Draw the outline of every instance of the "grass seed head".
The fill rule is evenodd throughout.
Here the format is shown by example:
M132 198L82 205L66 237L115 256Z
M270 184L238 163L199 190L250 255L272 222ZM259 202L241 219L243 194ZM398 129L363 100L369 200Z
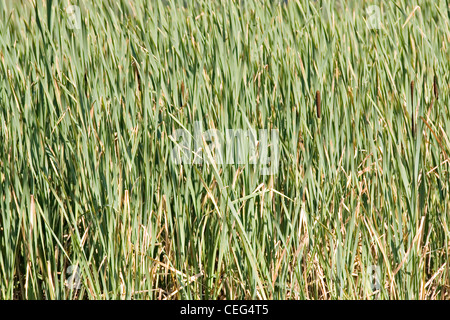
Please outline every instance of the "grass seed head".
M439 99L438 94L437 78L436 74L434 77L433 85L434 93L436 100L438 100Z
M321 100L320 91L316 91L316 106L317 114L317 118L320 118L321 116Z

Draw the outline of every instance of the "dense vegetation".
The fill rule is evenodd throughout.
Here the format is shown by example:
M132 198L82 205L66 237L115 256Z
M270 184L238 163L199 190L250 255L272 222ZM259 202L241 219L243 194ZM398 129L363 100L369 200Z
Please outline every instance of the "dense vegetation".
M450 298L449 246L450 92L450 4L443 0L409 1L216 1L170 2L143 0L97 1L0 0L0 299L436 299ZM186 150L203 158L202 163L175 164L172 157L181 147L173 132L180 129L194 136L194 125L200 123L205 131L277 129L279 134L277 174L262 174L257 164L219 164L208 140L195 140L201 150ZM80 28L75 28L66 9L71 4L80 7ZM367 10L372 4L381 10Z

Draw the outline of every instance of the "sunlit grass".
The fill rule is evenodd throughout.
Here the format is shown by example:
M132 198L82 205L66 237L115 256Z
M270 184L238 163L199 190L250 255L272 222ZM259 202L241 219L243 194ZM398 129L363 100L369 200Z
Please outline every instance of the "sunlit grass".
M0 299L446 299L450 298L449 246L450 62L450 6L446 0L413 1L290 1L285 2L233 1L195 1L195 5L160 1L18 1L0 0ZM184 128L193 135L197 120L206 129L279 129L280 160L277 175L261 175L255 165L207 164L176 164L171 161L175 130ZM65 9L69 4L80 6L81 29L70 29ZM370 28L367 6L381 5L381 28ZM67 287L67 268L79 265L80 290ZM380 291L372 292L370 271L379 267Z

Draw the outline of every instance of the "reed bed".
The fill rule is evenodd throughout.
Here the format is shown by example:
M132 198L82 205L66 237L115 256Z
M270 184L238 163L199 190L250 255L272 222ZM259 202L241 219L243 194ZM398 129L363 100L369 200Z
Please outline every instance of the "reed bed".
M182 1L109 0L87 1L0 0L0 299L450 299L449 249L450 59L450 7L447 0L346 1ZM279 133L279 161L277 174L262 175L256 164L216 164L216 150L207 151L204 141L196 141L205 158L202 163L175 164L171 157L180 146L173 133L180 129L193 135L196 122L206 131L276 129ZM81 28L74 28L65 8L75 4L80 10ZM379 5L379 16L366 13L370 5ZM373 275L379 280L379 288L372 286Z

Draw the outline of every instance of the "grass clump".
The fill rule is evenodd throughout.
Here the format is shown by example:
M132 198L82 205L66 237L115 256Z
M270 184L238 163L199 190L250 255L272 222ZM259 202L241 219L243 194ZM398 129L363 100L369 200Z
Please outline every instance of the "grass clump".
M195 1L189 4L175 1L18 1L0 0L0 299L448 299L450 294L449 251L449 167L450 142L449 85L450 50L449 7L447 1L334 1ZM218 164L218 150L209 150L203 140L192 141L203 153L203 163L176 164L172 159L182 143L173 137L177 129L194 136L195 124L224 134L227 129L277 129L279 134L279 160L277 174L262 175L256 164ZM80 8L80 28L74 28L66 7L70 4ZM380 286L374 289L372 281L375 275ZM199 149L186 151L193 158ZM373 4L380 10L366 11Z

